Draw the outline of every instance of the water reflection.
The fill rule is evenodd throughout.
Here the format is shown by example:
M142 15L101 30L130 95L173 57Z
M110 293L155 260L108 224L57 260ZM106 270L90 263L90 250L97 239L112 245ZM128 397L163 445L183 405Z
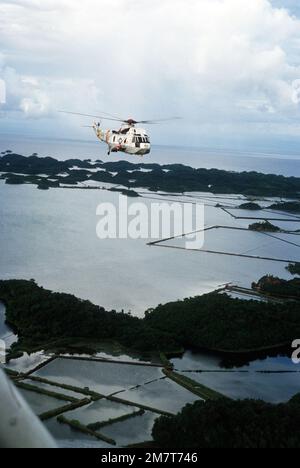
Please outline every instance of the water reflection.
M288 401L290 398L300 391L300 366L294 364L288 356L271 356L249 361L231 361L230 366L221 355L209 353L186 352L182 359L177 358L172 360L173 363L178 372L229 397L239 399L249 398L262 399L269 402L276 403Z

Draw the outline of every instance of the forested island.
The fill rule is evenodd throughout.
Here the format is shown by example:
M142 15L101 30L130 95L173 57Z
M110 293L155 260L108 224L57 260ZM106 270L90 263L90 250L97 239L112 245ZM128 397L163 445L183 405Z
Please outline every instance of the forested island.
M260 232L280 232L281 230L279 227L274 225L268 221L263 221L265 222L252 223L254 224L249 225L249 230Z
M293 213L300 213L300 202L296 201L292 202L281 202L272 204L269 208L270 209L278 211L283 211Z
M265 294L277 297L281 297L291 299L300 299L300 278L296 278L291 280L286 280L275 277L270 275L266 275L260 279L257 283L253 283L252 286L253 289L262 293Z
M298 201L291 201L287 202L278 202L271 204L271 205L264 208L257 203L251 202L247 202L240 205L237 207L240 209L255 211L264 210L262 209L269 210L280 211L292 213L300 213L300 202Z
M14 353L21 350L56 349L70 351L79 343L84 343L84 351L92 353L98 350L97 344L104 341L115 341L125 348L141 352L152 352L181 353L186 349L195 348L220 351L226 353L242 354L286 347L290 348L290 344L300 333L300 325L299 302L289 301L282 303L235 299L225 294L214 293L169 303L147 311L143 320L122 312L108 311L87 301L83 301L69 294L55 293L38 286L34 281L9 280L0 282L0 298L6 305L6 321L18 335L20 341L13 347Z
M252 202L247 202L242 204L241 203L238 208L246 210L257 211L262 210L262 208L259 204Z
M293 301L281 303L234 299L225 294L212 293L206 295L160 305L155 309L146 313L145 320L151 327L174 334L185 348L196 348L226 352L240 353L285 345L289 346L294 336L300 336L300 318L299 303Z
M293 275L300 275L300 263L296 263L294 264L290 264L287 266L287 270Z
M65 349L69 349L80 340L84 342L86 351L94 352L93 343L101 342L106 340L115 341L133 350L144 351L157 350L162 343L165 349L175 350L178 344L170 334L153 329L142 320L120 312L112 311L108 312L102 307L97 306L88 301L81 300L72 295L53 292L40 287L33 281L12 280L8 281L0 281L0 297L6 306L6 318L8 325L19 335L19 343L14 349L20 348L31 349L42 349L46 346L55 347L63 346Z
M178 415L171 417L163 416L156 420L153 430L154 446L158 448L176 448L180 447L186 449L219 448L299 448L300 444L300 393L287 403L275 405L255 400L234 401L226 398L217 400L200 401L187 405Z
M72 159L64 161L59 161L51 157L41 158L34 154L28 157L5 151L0 158L0 166L1 178L5 180L7 184L20 184L31 183L43 190L54 187L75 185L81 182L93 181L121 185L131 189L143 187L153 191L161 191L179 193L190 191L210 192L216 194L242 194L246 196L261 196L295 198L299 197L300 191L300 178L254 172L244 172L240 173L214 169L197 169L181 164L173 164L163 165L148 163L132 163L125 161L108 162ZM295 207L291 207L295 213Z

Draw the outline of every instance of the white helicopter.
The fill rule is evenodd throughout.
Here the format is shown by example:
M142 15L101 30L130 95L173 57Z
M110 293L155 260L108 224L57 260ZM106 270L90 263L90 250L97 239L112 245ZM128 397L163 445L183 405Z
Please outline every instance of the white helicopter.
M147 120L137 121L131 118L126 120L116 117L110 114L104 113L107 116L98 116L65 111L60 111L58 112L74 115L96 118L102 120L118 121L122 123L122 126L117 130L105 130L101 128L101 122L94 122L92 126L84 126L93 129L98 139L108 145L108 156L112 152L121 152L132 155L143 156L150 153L151 149L150 139L145 129L136 127L137 124L155 124L167 121L181 119L178 117L174 117L165 119L153 120Z

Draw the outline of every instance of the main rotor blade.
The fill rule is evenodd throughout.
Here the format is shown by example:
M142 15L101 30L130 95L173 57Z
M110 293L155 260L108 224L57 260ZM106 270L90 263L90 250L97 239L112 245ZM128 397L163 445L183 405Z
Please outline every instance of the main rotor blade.
M101 116L86 114L79 113L75 112L63 111L60 110L57 112L61 113L73 115L75 115L87 117L96 118L102 120L108 120L112 121L125 122L121 119L109 117Z
M156 124L169 121L176 120L180 120L183 118L179 117L171 117L169 118L160 119L146 120L142 120L137 122L137 123L146 124Z
M123 121L121 117L117 116L116 115L105 112L101 112L101 114L105 115L112 118L117 119L121 121Z
M115 121L130 124L157 124L174 120L181 120L181 117L173 117L161 119L142 120L138 121L134 119L122 119L112 115L104 112L108 117L104 115L100 116L98 115L86 114L75 112L73 112L60 110L57 112L66 114L73 115L88 117L94 118L102 120Z

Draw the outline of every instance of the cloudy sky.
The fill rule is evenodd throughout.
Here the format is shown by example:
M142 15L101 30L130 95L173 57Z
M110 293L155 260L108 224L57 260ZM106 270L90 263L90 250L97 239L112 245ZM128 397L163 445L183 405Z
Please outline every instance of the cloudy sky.
M174 115L182 116L182 122L155 126L151 131L153 141L164 144L170 143L195 146L254 147L282 147L300 144L300 0L42 0L0 0L0 78L6 82L7 102L0 105L0 134L16 132L29 135L88 139L93 137L80 125L91 123L84 119L57 114L57 109L94 113L106 112L138 119L166 117Z

